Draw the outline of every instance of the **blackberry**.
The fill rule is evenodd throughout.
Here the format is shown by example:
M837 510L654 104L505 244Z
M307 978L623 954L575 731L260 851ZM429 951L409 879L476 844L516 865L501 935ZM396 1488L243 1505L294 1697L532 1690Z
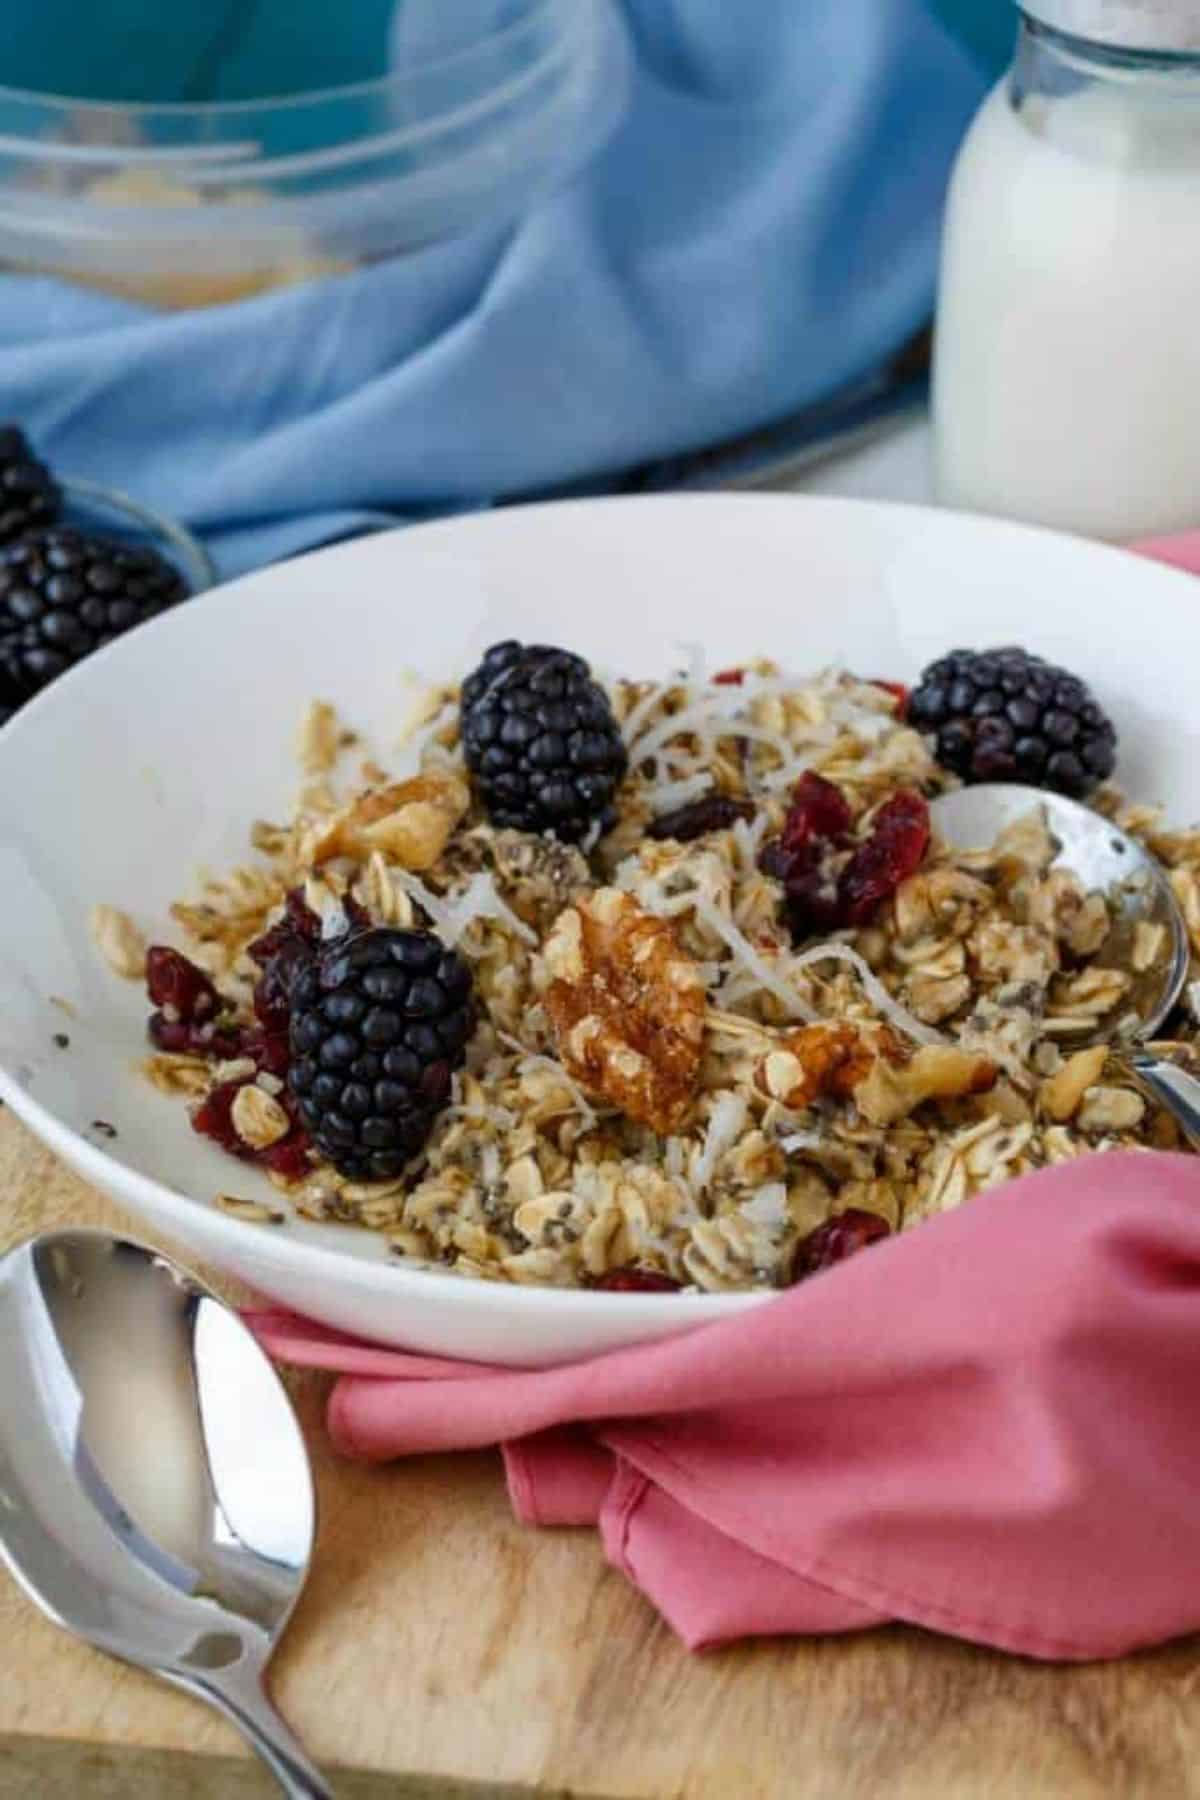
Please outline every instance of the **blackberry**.
M927 667L908 703L908 721L918 729L935 736L937 761L967 782L998 781L1024 783L1080 799L1111 775L1116 761L1116 730L1084 682L1067 671L1015 646L983 652L957 650Z
M510 641L493 646L461 690L461 727L464 752L480 800L494 825L533 832L550 832L563 842L579 842L595 822L605 826L613 819L612 800L627 768L626 750L608 699L581 658L563 650L544 646L525 647Z
M375 928L338 940L297 972L290 991L290 1060L287 1081L312 1140L339 1172L356 1179L395 1179L421 1148L436 1117L449 1098L453 1071L462 1063L472 1024L471 977L465 961L429 931Z
M19 710L25 697L15 679L15 675L6 670L2 659L0 659L0 728Z
M188 591L178 571L150 548L132 548L61 525L30 534L0 548L0 704L24 701L97 648L183 599Z
M23 432L14 424L0 426L0 544L6 544L26 533L54 523L59 517L62 501L61 491L48 470L35 456Z

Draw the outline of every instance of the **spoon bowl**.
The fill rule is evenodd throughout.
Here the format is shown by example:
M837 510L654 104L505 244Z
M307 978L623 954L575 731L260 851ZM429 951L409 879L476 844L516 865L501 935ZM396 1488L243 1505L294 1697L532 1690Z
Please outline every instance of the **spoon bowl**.
M988 783L963 788L938 798L930 809L934 828L945 843L960 851L990 849L1003 830L1040 811L1057 849L1051 867L1075 874L1086 893L1102 893L1113 917L1113 928L1099 954L1109 964L1131 971L1132 942L1139 922L1162 924L1166 933L1164 953L1143 973L1134 975L1120 1035L1153 1040L1179 1001L1188 973L1190 954L1187 928L1163 868L1140 842L1088 807L1060 795L1013 784ZM1094 1034L1071 1039L1074 1048L1115 1035L1103 1025Z
M1189 975L1191 955L1187 927L1164 869L1137 840L1091 808L1056 794L1014 784L984 784L962 788L937 799L930 810L935 831L945 844L961 852L990 850L1002 831L1040 811L1056 848L1051 868L1073 872L1086 892L1103 894L1113 920L1111 930L1099 953L1107 965L1128 971L1132 979L1125 1008L1117 1018L1070 1039L1071 1050L1108 1041L1142 1091L1170 1111L1193 1145L1200 1149L1200 1081L1168 1056L1149 1047L1178 1005ZM1146 921L1164 927L1164 950L1143 972L1134 971L1132 951L1137 927Z
M327 1796L330 1792L266 1697L262 1676L305 1582L314 1539L314 1495L306 1448L287 1394L266 1357L236 1314L187 1272L153 1249L95 1230L67 1230L35 1237L0 1260L0 1353L5 1371L5 1400L0 1415L0 1553L24 1591L52 1620L116 1657L139 1665L217 1706L241 1729L290 1795Z

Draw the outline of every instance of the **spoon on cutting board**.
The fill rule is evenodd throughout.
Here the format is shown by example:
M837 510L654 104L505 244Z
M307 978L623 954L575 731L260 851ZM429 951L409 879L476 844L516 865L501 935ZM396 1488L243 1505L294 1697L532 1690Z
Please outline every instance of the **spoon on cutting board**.
M1039 810L1058 849L1050 867L1073 872L1087 892L1100 892L1107 901L1115 922L1100 955L1108 953L1113 966L1129 968L1133 937L1140 921L1162 924L1166 932L1166 954L1133 981L1125 1010L1115 1025L1102 1024L1071 1038L1072 1050L1107 1041L1113 1054L1147 1095L1169 1111L1194 1147L1200 1148L1200 1081L1165 1055L1148 1048L1178 1003L1189 975L1190 949L1186 925L1165 872L1141 843L1089 808L1059 795L1014 784L984 783L952 792L937 799L931 809L933 826L944 843L958 851L989 850L1002 831Z
M0 1553L24 1591L53 1621L117 1658L143 1667L215 1706L239 1729L292 1800L331 1800L331 1791L269 1700L263 1682L265 1668L305 1582L314 1536L314 1496L307 1451L287 1394L266 1357L236 1314L184 1270L153 1249L98 1230L78 1229L36 1236L0 1259Z

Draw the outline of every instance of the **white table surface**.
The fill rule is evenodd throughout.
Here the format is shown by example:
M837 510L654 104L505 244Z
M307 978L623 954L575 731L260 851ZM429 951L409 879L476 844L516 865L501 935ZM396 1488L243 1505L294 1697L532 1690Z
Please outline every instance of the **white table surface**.
M927 502L932 498L929 468L930 428L924 419L898 426L885 437L859 451L823 464L797 480L777 484L788 491L883 500Z

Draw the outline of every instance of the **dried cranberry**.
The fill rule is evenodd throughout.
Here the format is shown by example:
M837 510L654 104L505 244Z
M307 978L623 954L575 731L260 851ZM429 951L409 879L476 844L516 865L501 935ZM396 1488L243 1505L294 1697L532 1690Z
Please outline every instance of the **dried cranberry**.
M849 832L852 820L849 806L839 788L811 770L805 774L797 785L780 836L767 844L759 856L762 871L786 883L794 877L811 870L822 844L840 844Z
M241 1035L232 1031L219 1029L213 1021L201 1024L169 1019L161 1011L150 1015L147 1025L148 1036L157 1049L168 1053L198 1056L218 1061L227 1060L243 1053Z
M721 671L715 674L712 679L714 685L721 685L738 686L742 685L744 678L744 672L741 668L733 667Z
M870 837L852 850L848 841L850 810L839 789L811 771L799 783L780 838L764 847L759 867L784 885L788 920L794 936L802 937L816 931L862 926L921 864L931 837L928 803L916 791L904 790L890 798L877 812Z
M651 822L647 829L647 836L654 840L668 839L683 843L692 841L708 833L726 829L739 820L753 818L755 810L752 802L721 794L711 794L663 815Z
M785 882L786 910L790 928L795 938L802 938L816 932L838 930L843 923L839 880L844 858L837 845L814 843L793 862Z
M288 1032L274 1032L252 1026L242 1031L238 1043L237 1054L251 1058L259 1071L268 1073L282 1079L286 1077L289 1059Z
M610 1270L598 1278L593 1285L598 1290L612 1292L679 1292L680 1284L672 1278L657 1272L636 1267L626 1267Z
M263 973L255 989L253 1001L255 1013L265 1032L271 1034L286 1033L289 1025L291 986L321 943L321 919L307 905L302 890L297 888L287 893L283 918L248 946L248 955L262 967ZM349 895L342 901L351 932L370 926L370 914Z
M890 1235L890 1228L882 1217L864 1210L852 1208L824 1222L797 1244L793 1258L791 1278L795 1282L833 1267L850 1256Z
M884 679L870 678L870 684L892 695L897 702L897 716L902 719L906 716L911 692L910 688L906 684Z
M296 888L289 891L285 898L283 917L258 938L247 946L247 954L263 967L282 949L298 938L312 946L319 944L321 933L321 919L306 903L302 889Z
M214 983L207 973L176 949L155 944L148 949L146 959L146 979L148 995L154 1006L160 1009L171 1008L180 1021L187 1023L213 1017L219 1009L221 1002Z
M263 972L255 988L253 1002L255 1015L267 1033L286 1033L289 1026L291 991L297 977L312 960L314 951L308 940L293 934L275 950L263 965Z
M229 1080L214 1087L190 1117L193 1129L211 1139L233 1156L271 1170L288 1179L301 1179L309 1170L308 1137L300 1123L292 1096L284 1090L278 1097L291 1122L291 1129L285 1137L263 1150L254 1150L239 1137L233 1123L232 1112L237 1095L247 1083Z
M273 1172L288 1180L301 1180L308 1173L310 1166L307 1137L302 1131L298 1131L258 1154L256 1160Z
M807 771L796 786L782 832L782 841L785 851L799 849L814 839L839 839L849 832L852 822L852 814L848 803L838 787L814 771Z
M838 910L843 926L864 925L903 882L919 868L929 844L931 832L929 808L924 798L913 790L903 790L887 801L875 816L871 836L856 851L840 875L838 887Z
M838 881L842 854L852 821L850 807L838 787L811 770L798 782L780 837L767 844L760 856L760 869L784 884L790 927L797 937L816 930L835 928L839 921Z

